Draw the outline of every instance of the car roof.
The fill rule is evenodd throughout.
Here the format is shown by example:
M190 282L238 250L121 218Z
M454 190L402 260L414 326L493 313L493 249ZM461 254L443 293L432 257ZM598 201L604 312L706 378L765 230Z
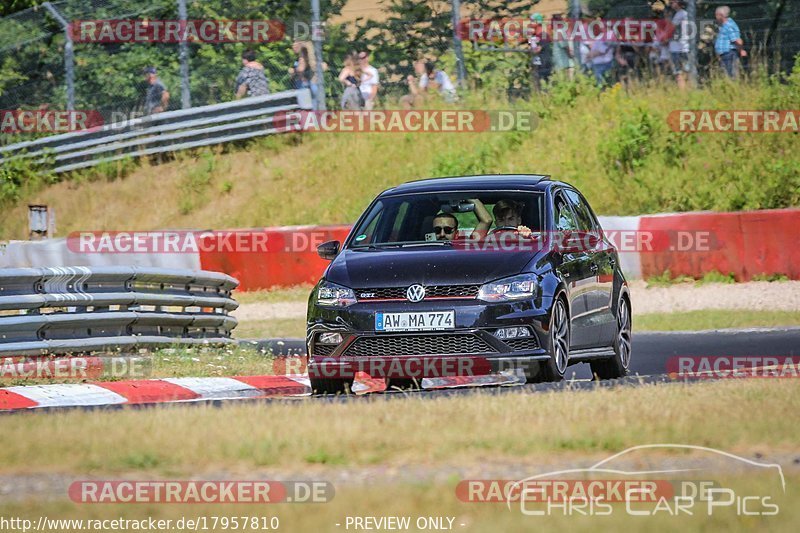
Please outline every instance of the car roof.
M489 175L476 175L425 179L408 182L384 191L380 196L389 196L399 194L426 192L444 192L468 190L500 190L505 189L539 191L544 191L551 183L549 175L531 174L527 175L519 174L493 174Z

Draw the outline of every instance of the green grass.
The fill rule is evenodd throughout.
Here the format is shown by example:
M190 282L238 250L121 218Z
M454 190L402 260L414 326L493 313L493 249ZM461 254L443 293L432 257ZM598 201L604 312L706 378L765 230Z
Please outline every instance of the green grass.
M737 310L699 310L697 311L635 315L633 323L635 331L689 331L734 328L761 327L800 326L800 311L759 311Z
M312 285L298 285L290 287L281 287L265 290L245 292L238 291L234 293L233 297L241 304L259 303L262 302L266 303L285 302L307 302L313 287Z
M717 271L712 271L705 274L699 279L684 275L673 276L668 268L661 274L649 277L646 280L648 286L659 287L666 287L677 284L691 283L695 283L699 285L711 283L715 283L732 284L737 282L734 273L723 274ZM751 281L774 282L784 282L790 280L788 276L784 274L767 274L763 273L752 276Z
M36 385L58 383L72 383L86 381L111 381L173 377L207 377L249 375L270 375L274 373L272 355L246 346L229 345L224 347L210 346L162 348L152 351L144 351L134 354L117 353L109 354L92 354L96 356L108 355L115 358L117 363L104 365L103 370L99 375L90 371L50 377L43 373L26 377L4 377L0 383L2 387L21 385ZM128 359L129 355L135 358L135 363Z
M233 345L228 347L180 347L156 350L152 355L152 370L151 377L204 377L250 375L269 375L273 373L273 359L271 354L262 352L252 348Z
M234 331L236 337L242 339L256 339L285 337L294 338L304 338L306 334L306 322L302 319L270 319L268 320L253 320L241 321Z

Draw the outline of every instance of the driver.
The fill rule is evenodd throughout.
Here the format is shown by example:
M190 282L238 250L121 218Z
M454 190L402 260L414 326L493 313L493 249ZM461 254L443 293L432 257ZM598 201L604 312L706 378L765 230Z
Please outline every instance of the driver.
M437 240L445 240L452 241L457 237L458 231L458 220L453 214L440 212L433 220L433 227ZM478 220L478 222L469 238L471 239L479 239L485 237L492 222L492 218L485 206L478 198L466 200L470 203L474 204L473 212Z
M529 227L522 225L522 219L523 203L512 200L500 200L493 206L493 212L496 229L507 228L516 228L515 231L520 235L524 237L530 237L532 232Z

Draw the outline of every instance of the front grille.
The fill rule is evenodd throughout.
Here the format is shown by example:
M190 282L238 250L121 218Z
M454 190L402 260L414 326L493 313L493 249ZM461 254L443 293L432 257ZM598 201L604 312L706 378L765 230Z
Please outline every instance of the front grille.
M497 353L496 349L474 334L438 334L436 335L403 335L380 337L359 337L346 348L343 355L355 357L382 356L412 356L435 355L462 355L482 353Z
M425 287L425 299L432 298L475 298L479 291L481 285L436 285ZM355 289L357 297L360 301L381 300L405 300L407 287L391 287L387 288L371 288Z
M325 345L315 344L313 351L313 355L325 356L329 356L336 349L337 345Z
M509 339L504 340L505 344L512 348L513 351L534 350L539 348L539 344L536 338L532 336L532 337L523 338Z

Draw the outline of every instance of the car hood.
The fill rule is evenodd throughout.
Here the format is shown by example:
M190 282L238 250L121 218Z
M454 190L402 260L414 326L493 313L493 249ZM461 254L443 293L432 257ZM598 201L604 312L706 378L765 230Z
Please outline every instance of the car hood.
M469 251L457 248L435 247L410 247L404 248L361 250L346 249L338 255L328 269L326 279L332 282L353 288L402 287L417 283L426 285L478 284L521 273L526 265L538 255L531 251Z

